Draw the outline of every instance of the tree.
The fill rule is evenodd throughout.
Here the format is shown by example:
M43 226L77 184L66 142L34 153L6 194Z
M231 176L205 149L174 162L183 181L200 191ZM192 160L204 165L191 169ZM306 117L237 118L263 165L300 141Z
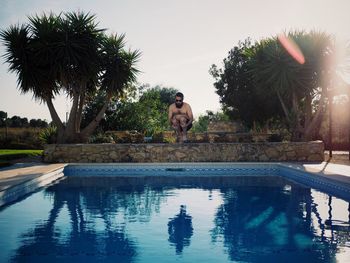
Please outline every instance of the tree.
M38 119L31 119L29 122L29 126L35 128L44 128L48 127L48 123L44 120Z
M1 111L0 112L0 127L4 127L6 126L7 116L7 112Z
M171 103L173 103L177 90L173 88L165 87L157 85L153 87L151 87L147 84L137 87L129 87L127 95L118 99L113 101L112 105L106 109L105 120L101 121L99 128L104 131L111 130L135 130L150 135L165 130L169 128L167 117L168 108ZM94 115L102 101L103 95L98 94L85 106L83 113L83 119L82 123L89 122Z
M212 65L209 72L214 77L215 81L214 85L216 92L220 97L220 102L222 105L223 111L233 120L242 120L246 126L251 127L257 122L261 124L272 118L278 119L283 115L282 110L275 96L271 96L271 92L259 92L255 84L251 69L252 51L257 44L252 44L249 38L243 42L239 42L238 46L235 47L228 52L228 57L223 60L223 69L219 69L216 65Z
M146 90L142 93L139 100L139 104L140 114L143 125L143 129L144 133L150 135L169 129L168 116L168 108L170 104L174 102L175 95L178 91L172 88L167 88L160 86L156 86Z
M215 113L211 111L206 111L206 114L202 115L199 116L197 121L194 124L192 130L194 132L205 132L208 130L208 126L210 121L227 121L229 120L229 116L222 112L217 112Z
M12 116L9 120L8 118L9 125L7 126L11 127L18 128L24 127L28 127L29 126L28 119L26 118L22 118L19 116L13 115L15 116Z
M251 64L255 84L262 92L266 92L267 89L277 96L286 121L292 134L292 140L310 140L321 123L327 97L327 92L332 76L335 70L331 64L326 62L331 61L334 49L334 42L329 34L313 31L308 33L302 32L289 32L288 38L296 43L302 51L305 58L305 64L300 64L291 57L279 42L277 37L261 41L253 51Z
M140 51L125 51L125 35L106 35L103 29L99 29L95 20L95 16L88 13L78 12L68 12L57 15L52 14L28 17L30 23L21 25L12 25L6 30L1 31L0 36L6 47L5 59L9 65L9 70L16 73L19 89L24 93L33 92L34 98L44 102L48 106L52 120L57 128L59 143L80 142L86 141L102 119L111 100L116 97L121 96L128 85L135 81L138 70L134 67L140 56ZM98 90L105 93L104 102L93 120L81 129L82 112L88 97L94 95ZM57 113L52 101L59 92L64 92L72 101L72 105L67 123L63 123Z
M335 57L334 39L328 34L314 31L308 33L302 32L291 32L287 34L290 41L294 41L301 49L305 58L305 64L298 64L279 42L277 37L265 39L252 45L249 40L240 44L230 51L228 58L224 60L224 69L218 69L214 64L210 71L216 80L214 84L225 112L230 113L232 117L240 118L248 126L255 122L262 124L271 120L279 122L284 121L292 135L292 140L309 140L315 138L319 129L325 111L329 102L330 95L329 91L331 87L338 85L339 80L336 76L337 66L334 61Z

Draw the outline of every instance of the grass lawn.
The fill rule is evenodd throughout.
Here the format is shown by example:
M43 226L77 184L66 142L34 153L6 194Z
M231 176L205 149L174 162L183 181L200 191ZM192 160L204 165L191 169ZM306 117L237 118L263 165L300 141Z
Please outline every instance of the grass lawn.
M43 150L24 150L4 149L0 149L0 167L7 166L9 165L11 160L15 160L16 159L30 157L37 156L41 156L43 152Z

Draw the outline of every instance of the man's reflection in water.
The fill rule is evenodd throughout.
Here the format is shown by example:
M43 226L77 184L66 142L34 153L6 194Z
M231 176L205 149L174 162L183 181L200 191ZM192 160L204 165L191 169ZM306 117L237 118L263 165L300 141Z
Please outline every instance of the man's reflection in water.
M181 254L185 246L189 246L190 244L190 239L193 234L192 219L191 215L186 214L186 206L182 205L180 207L180 212L173 218L169 221L168 226L169 239L168 239L171 244L175 244L176 248L176 252L177 254Z

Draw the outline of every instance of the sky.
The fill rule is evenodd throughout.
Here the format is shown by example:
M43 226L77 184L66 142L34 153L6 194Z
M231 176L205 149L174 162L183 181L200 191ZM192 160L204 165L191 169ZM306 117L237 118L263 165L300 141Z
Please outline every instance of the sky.
M310 31L315 30L324 31L334 36L341 41L350 41L350 0L193 0L31 0L0 0L0 29L5 29L14 24L26 23L28 15L47 13L51 11L57 14L63 11L83 11L95 14L101 28L106 28L108 33L126 33L126 48L137 49L143 53L137 65L141 72L138 77L138 84L161 85L174 88L184 93L186 102L190 104L195 117L205 114L206 110L216 111L220 110L219 96L215 92L213 77L209 73L209 69L213 63L221 68L223 59L228 55L229 50L248 37L255 41L274 36L285 31L300 30ZM31 93L23 94L18 90L16 75L8 72L8 65L1 56L0 61L0 110L7 112L9 117L16 115L30 119L36 118L52 120L46 105L34 100ZM55 105L60 117L65 120L66 112L70 110L71 102L63 95L54 100ZM1 42L0 47L0 55L4 54L5 48Z

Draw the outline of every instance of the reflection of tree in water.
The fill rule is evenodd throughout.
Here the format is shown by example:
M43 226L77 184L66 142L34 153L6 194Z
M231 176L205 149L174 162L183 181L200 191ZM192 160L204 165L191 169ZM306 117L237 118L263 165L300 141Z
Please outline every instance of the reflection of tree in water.
M168 226L169 240L170 243L175 245L177 254L181 254L185 246L189 246L190 244L190 239L193 234L192 219L192 217L186 213L186 206L182 205L181 205L179 214L178 214L168 222Z
M81 191L81 198L86 210L94 214L98 213L103 214L110 215L114 212L123 212L126 216L134 221L136 220L145 222L149 220L152 213L155 212L159 212L160 204L166 200L162 188L150 187L144 184L141 178L126 177L124 178L115 177L93 178L89 178L88 181L83 178L75 178L71 177L67 183L72 187Z
M216 226L212 231L212 241L215 242L223 241L231 260L235 261L254 262L334 262L337 245L326 239L321 237L317 237L312 227L311 213L313 208L310 190L293 185L290 191L286 192L281 188L271 188L267 190L247 187L237 188L222 189L224 201L224 204L218 208L214 222Z
M101 185L97 183L92 187L82 180L75 178L71 178L47 188L45 194L54 200L47 220L40 223L23 235L23 243L12 260L14 262L27 262L34 261L53 262L57 261L64 262L94 262L98 259L102 262L131 262L137 253L135 243L127 236L124 219L117 223L116 213L120 212L127 216L132 217L136 220L148 220L153 211L157 211L163 199L162 192L153 190L148 187L137 187L132 190L117 186L108 180ZM70 230L68 236L64 235L55 225L61 211L66 205L69 215L64 231ZM95 218L101 218L104 227L102 231L100 224L97 229Z
M158 212L161 203L166 201L166 190L181 183L177 177L165 187L169 179L164 177L158 182L153 184L130 178L102 178L90 179L72 177L46 189L45 194L54 201L46 221L38 222L34 227L23 234L22 242L11 261L16 262L101 262L131 262L136 260L138 245L128 234L125 221L148 221L153 213ZM249 262L276 262L276 258L282 259L278 262L334 262L340 233L338 229L330 239L324 232L329 228L336 228L331 212L326 225L319 214L310 194L310 190L292 184L291 191L282 191L281 186L263 190L258 190L247 187L240 188L236 182L241 182L227 177L222 178L211 177L202 179L201 188L222 189L224 204L217 209L215 227L212 231L213 242L223 241L231 260ZM190 239L193 234L192 219L187 213L185 207L181 207L179 213L168 222L169 243L176 245L176 253L181 253L184 247L190 245ZM69 216L64 229L60 229L57 223L63 208L67 208ZM319 219L318 224L323 232L319 237L313 228L312 214ZM349 232L342 230L343 243L349 242ZM186 177L182 185L189 185L192 181ZM198 177L192 182L198 187ZM242 180L242 186L246 183L246 176ZM223 182L226 188L222 188Z

